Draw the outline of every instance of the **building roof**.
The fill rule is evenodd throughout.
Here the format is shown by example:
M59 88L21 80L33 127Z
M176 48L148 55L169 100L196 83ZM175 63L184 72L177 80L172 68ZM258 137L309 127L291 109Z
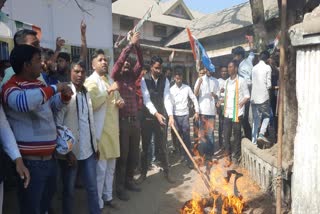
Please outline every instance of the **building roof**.
M186 12L190 17L192 19L197 18L202 15L194 11L194 13L189 10L184 3L183 0L171 0L163 2L156 4L157 0L118 0L112 4L112 10L113 14L115 14L141 19L147 11L151 5L154 5L152 12L151 17L149 21L158 23L166 25L184 28L191 24L191 20L170 16L166 14L176 6L180 4L184 8ZM134 8L132 7L134 3Z
M200 39L216 35L234 30L252 25L252 17L250 3L246 2L227 9L201 17L192 21L188 26L193 34L196 38ZM275 17L279 15L277 0L263 0L265 12L266 20ZM189 40L185 29L177 35L164 46L170 46L188 42Z

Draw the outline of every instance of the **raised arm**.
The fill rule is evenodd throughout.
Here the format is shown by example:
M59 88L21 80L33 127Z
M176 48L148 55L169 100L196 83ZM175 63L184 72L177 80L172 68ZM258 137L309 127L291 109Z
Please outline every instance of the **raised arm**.
M62 48L63 45L64 47L65 41L65 40L60 37L57 37L56 40L56 49L53 56L52 56L51 60L54 62L56 62L59 54Z
M122 51L115 64L114 65L112 70L111 77L112 78L116 81L118 81L120 77L121 70L124 64L128 57L134 46L136 46L140 38L140 34L137 32L132 35L130 42ZM135 78L137 79L139 76L139 75Z
M194 92L195 96L199 96L200 88L203 81L202 77L201 77L199 78L198 78L195 84Z
M88 50L87 48L86 35L86 27L87 27L83 19L81 22L80 28L81 32L81 45L80 56L80 60L84 61L85 62L86 62Z
M135 75L135 79L136 81L139 77L141 73L143 65L143 58L142 51L140 45L141 44L136 44L135 47L136 57L137 55L137 61L133 70L133 71Z

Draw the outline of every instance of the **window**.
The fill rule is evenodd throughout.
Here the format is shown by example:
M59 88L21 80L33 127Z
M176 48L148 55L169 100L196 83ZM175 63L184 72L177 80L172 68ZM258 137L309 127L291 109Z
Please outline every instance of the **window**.
M9 52L8 43L0 41L0 60L8 60L9 58Z
M93 48L88 48L88 51L86 61L86 75L89 76L92 72L91 62L91 57L93 53L96 50ZM81 47L77 46L71 46L71 61L74 62L78 61L80 59Z
M133 29L134 25L134 20L132 19L127 18L123 17L120 17L120 30L123 31L129 31Z
M174 9L173 9L171 13L168 15L176 17L190 20L191 19L187 12L186 11L182 6L183 5L179 5Z
M158 25L154 25L154 36L157 37L166 37L167 35L167 30L166 26Z

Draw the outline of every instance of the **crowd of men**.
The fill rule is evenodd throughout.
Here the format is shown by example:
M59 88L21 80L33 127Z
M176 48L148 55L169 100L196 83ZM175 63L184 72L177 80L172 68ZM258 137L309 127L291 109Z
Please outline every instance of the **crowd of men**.
M150 148L152 137L157 151L157 158L161 163L165 179L170 183L176 183L171 173L168 155L167 130L174 125L190 152L193 148L190 136L190 113L189 102L193 102L194 110L193 120L199 125L199 143L196 148L207 159L212 159L218 150L227 158L226 167L237 164L240 160L242 131L244 128L244 137L251 139L253 144L269 141L266 137L270 119L276 112L276 98L269 95L270 89L278 83L272 84L273 71L276 67L270 58L269 53L264 50L259 56L259 62L253 67L255 55L252 51L246 59L243 47L238 47L233 50L234 59L220 69L221 78L217 79L203 67L193 89L183 82L183 70L177 70L174 74L174 82L170 83L162 71L163 59L158 56L152 56L148 67L144 66L143 54L140 45L140 34L132 31L129 43L123 48L110 73L108 58L102 50L96 50L91 57L93 73L86 78L87 49L86 36L86 24L82 21L80 28L82 45L80 58L73 62L69 54L61 51L64 42L62 38L57 38L55 51L41 47L35 31L29 30L19 30L14 37L14 47L10 55L10 67L6 68L1 84L1 98L0 117L1 121L0 138L2 148L16 164L16 170L20 178L18 188L20 214L44 214L52 211L51 202L57 186L57 177L61 177L62 187L62 209L64 214L73 213L75 193L75 185L79 171L88 198L88 213L99 214L105 206L114 209L120 208L113 202L113 191L120 200L126 201L130 199L127 191L141 192L140 184L147 178L150 159ZM69 134L74 141L73 148L64 153L57 149L57 130L62 128L65 135ZM215 121L219 119L219 138L217 145L214 137ZM192 169L192 163L186 152L181 152L187 164ZM139 161L141 164L140 177L134 180L134 176ZM3 191L3 183L1 178L0 195L0 207L2 207ZM252 130L249 120L249 111L251 105L253 120ZM136 54L135 64L129 55ZM140 138L142 145L141 156L139 151ZM231 142L232 132L235 138Z

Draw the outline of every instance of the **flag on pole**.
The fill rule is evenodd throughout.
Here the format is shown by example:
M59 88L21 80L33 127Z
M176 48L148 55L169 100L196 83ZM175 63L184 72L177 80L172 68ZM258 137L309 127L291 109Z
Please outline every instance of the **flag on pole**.
M200 66L200 62L211 72L215 72L215 67L212 63L206 51L200 42L192 34L189 28L187 28L188 37L189 37L190 44L194 58L196 62L197 71L199 72Z
M138 22L136 26L134 27L133 32L138 32L144 23L146 21L150 19L151 17L151 13L154 5L152 5L147 11L139 22Z
M175 53L175 51L173 50L169 57L169 62L171 63L173 61Z
M120 34L117 40L114 45L115 48L117 48L126 40L128 40L129 41L131 36L130 33L133 32L139 32L145 21L149 20L151 17L151 13L154 5L152 5L147 11L142 18L136 25L133 29L128 32L126 36L124 36L120 41Z

